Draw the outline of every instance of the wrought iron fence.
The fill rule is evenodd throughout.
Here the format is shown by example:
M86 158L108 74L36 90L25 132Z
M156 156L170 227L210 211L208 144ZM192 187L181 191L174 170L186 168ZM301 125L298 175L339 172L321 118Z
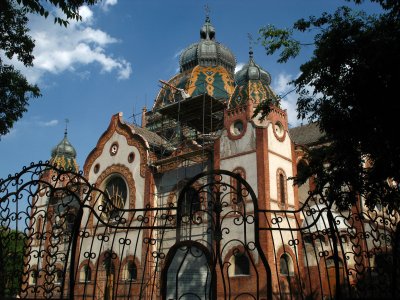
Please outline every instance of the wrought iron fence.
M109 194L90 184L81 174L58 169L47 163L31 164L20 172L0 182L0 298L51 299L310 299L397 298L399 271L398 265L399 249L398 212L379 207L369 210L360 202L346 210L339 210L320 195L312 195L296 210L272 209L270 203L260 203L250 185L238 174L221 170L200 174L188 181L179 193L177 202L167 202L160 206L151 202L139 207L125 209L118 205L118 199L110 199Z

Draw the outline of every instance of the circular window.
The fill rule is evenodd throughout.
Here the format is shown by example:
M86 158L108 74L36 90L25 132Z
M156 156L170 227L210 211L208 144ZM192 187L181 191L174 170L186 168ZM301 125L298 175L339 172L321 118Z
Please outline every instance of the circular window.
M94 173L98 173L100 168L100 165L98 164L97 163L94 167Z
M279 122L276 122L274 126L274 130L275 132L278 137L283 137L285 132L284 129L283 125Z
M135 156L134 152L131 152L128 156L128 162L131 163L134 161Z
M118 150L118 145L117 143L113 143L110 148L110 154L113 156L117 154Z
M234 122L231 127L231 134L235 136L239 136L238 135L242 134L243 130L244 130L244 126L242 121L240 120L238 120Z
M106 195L103 198L102 204L103 208L104 215L109 219L115 219L121 215L121 211L124 207L126 202L127 196L127 186L123 178L119 176L112 176L106 183L104 191Z

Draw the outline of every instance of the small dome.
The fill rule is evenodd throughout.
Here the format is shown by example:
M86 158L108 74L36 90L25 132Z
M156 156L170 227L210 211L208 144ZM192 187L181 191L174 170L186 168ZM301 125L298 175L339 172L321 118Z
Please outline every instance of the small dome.
M271 77L269 73L261 68L261 67L254 62L253 56L253 52L252 49L249 53L250 57L249 62L240 70L235 74L235 82L239 85L240 85L251 80L261 80L263 84L268 85L270 85L271 81Z
M240 70L235 74L235 79L236 85L235 90L230 99L228 107L233 108L239 106L247 105L250 102L256 105L264 100L269 99L273 99L273 104L279 106L279 102L277 97L270 87L271 79L270 74L255 63L253 57L253 52L254 51L250 50L249 55L249 62Z
M220 66L224 67L233 74L236 64L236 60L232 52L226 47L215 41L215 29L211 23L209 17L207 17L205 22L200 31L200 36L201 40L197 43L191 45L183 51L180 57L180 66L181 72L191 69L198 65L205 67Z
M63 140L57 145L52 149L51 156L51 163L57 165L57 167L63 168L65 170L70 170L76 172L79 170L76 160L76 151L75 149L69 141L67 137L67 132L65 132Z
M56 156L65 156L69 158L76 158L76 151L74 147L72 146L67 137L67 134L65 133L63 140L56 146L52 149L52 153L51 155L53 159Z

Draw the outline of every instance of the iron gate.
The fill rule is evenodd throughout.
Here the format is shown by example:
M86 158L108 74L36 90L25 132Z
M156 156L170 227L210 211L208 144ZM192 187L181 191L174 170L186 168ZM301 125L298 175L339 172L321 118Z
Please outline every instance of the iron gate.
M80 174L58 169L46 163L31 164L19 173L0 182L0 298L56 299L253 299L396 298L399 292L398 281L398 258L400 253L397 226L399 217L397 212L378 207L370 210L358 203L347 210L339 211L321 195L310 195L299 210L269 209L267 203L260 205L253 190L238 174L220 170L200 174L188 181L179 194L178 200L158 207L149 202L142 208L117 210L107 194L91 184Z

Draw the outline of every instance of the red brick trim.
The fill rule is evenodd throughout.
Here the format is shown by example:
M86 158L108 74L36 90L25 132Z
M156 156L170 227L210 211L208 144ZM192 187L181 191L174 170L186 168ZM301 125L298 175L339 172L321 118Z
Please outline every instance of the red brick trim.
M278 153L272 150L269 150L269 153L273 154L287 161L292 162L293 162L293 160Z
M237 157L242 156L256 152L256 150L251 150L247 151L236 154L229 156L225 156L227 157L220 158L220 160L224 160L233 158Z
M221 160L220 149L220 142L221 142L220 138L216 140L214 144L214 159L213 166L214 170L216 169L220 169L220 162L222 159Z

